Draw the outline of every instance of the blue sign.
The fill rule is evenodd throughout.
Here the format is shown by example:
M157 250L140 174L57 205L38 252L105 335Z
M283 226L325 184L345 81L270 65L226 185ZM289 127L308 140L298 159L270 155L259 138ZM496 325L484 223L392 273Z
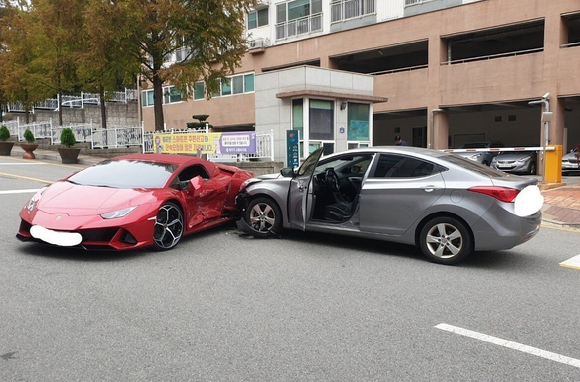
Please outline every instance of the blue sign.
M300 166L299 143L299 130L286 130L287 156L287 167L296 168Z

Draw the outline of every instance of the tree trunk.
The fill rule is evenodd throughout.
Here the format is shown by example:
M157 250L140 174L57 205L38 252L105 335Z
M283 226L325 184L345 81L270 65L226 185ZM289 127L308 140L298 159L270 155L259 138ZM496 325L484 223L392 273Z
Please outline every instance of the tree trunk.
M104 88L103 86L99 86L100 107L101 117L101 125L103 129L107 129L107 117L106 110L105 93Z
M155 129L157 131L163 131L165 127L164 125L163 104L163 89L162 87L163 83L155 71L153 78L154 102Z

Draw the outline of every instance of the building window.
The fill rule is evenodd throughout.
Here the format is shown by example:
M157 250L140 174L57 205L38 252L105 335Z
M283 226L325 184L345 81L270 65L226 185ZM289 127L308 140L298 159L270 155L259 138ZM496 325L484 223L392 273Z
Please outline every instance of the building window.
M288 2L277 4L276 9L276 38L279 39L311 32L322 30L322 0L296 0Z
M247 74L245 75L244 76L244 92L254 92L254 74Z
M299 131L299 157L302 158L303 156L303 144L304 138L303 134L304 120L303 109L304 109L303 105L304 103L303 99L292 99L292 129Z
M248 22L247 29L249 30L268 25L268 8L264 9L262 9L257 11L251 12L248 15Z
M173 86L169 86L164 88L164 104L181 102L185 98L184 95Z
M334 141L334 101L318 100L310 99L309 116L309 139L314 140L329 140Z
M222 80L221 83L221 95L223 96L227 95L231 95L231 78L227 78L226 80Z
M228 77L224 80L218 79L218 90L212 93L212 97L216 97L227 96L234 94L239 94L253 92L254 90L254 73L251 74L239 75Z
M184 94L177 90L176 90L174 86L167 86L162 89L163 98L162 101L163 104L167 104L181 102L187 97ZM141 96L142 94L142 107L154 106L154 90L152 89L150 90L142 91Z
M204 99L205 97L205 85L203 81L199 81L194 84L194 100Z
M348 141L363 141L367 142L370 141L370 104L348 103L348 130L347 137Z

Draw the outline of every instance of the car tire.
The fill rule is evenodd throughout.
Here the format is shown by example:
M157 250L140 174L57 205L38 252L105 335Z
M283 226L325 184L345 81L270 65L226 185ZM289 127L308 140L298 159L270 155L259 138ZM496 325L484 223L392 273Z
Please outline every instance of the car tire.
M282 227L282 214L280 208L274 200L264 197L259 197L251 200L245 211L244 218L253 233L258 236L273 234L279 235Z
M156 216L153 236L155 248L162 251L171 249L179 243L184 231L184 220L182 211L175 203L169 202L161 206Z
M535 163L531 163L529 169L529 174L531 175L535 175L536 173L536 165Z
M455 264L463 259L472 253L474 248L471 232L464 223L454 217L446 216L439 216L428 221L421 230L419 240L421 249L423 253L430 261L441 264L450 265Z

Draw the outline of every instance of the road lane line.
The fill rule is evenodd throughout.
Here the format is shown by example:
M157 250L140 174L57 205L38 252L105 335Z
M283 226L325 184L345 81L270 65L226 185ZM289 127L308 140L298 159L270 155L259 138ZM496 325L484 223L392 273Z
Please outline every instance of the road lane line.
M550 360L575 367L580 368L580 360L572 358L537 348L491 336L442 323L434 327L435 328L457 334L482 341L509 348L515 350L527 353Z
M568 268L580 270L580 255L578 255L576 256L571 258L565 261L560 263L559 265L563 267Z
M4 176L21 179L37 181L43 183L51 184L55 182L41 179L23 176L13 174L5 173L0 172L0 176Z
M0 191L0 195L7 194L11 194L30 193L34 193L39 191L41 189L23 189L19 190L10 190Z

